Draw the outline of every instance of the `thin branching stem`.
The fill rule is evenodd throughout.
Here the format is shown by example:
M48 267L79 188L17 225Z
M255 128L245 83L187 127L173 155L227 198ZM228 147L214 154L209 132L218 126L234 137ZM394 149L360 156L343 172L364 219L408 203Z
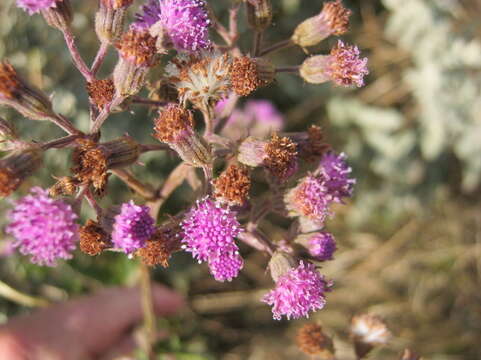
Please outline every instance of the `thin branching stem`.
M94 80L94 76L86 64L81 55L75 43L75 38L71 30L72 29L65 29L63 32L66 44L70 52L73 62L76 67L85 78L88 82L92 82Z
M95 76L103 63L108 52L109 46L110 45L106 42L102 42L100 45L99 49L91 67L91 74Z
M259 56L264 56L286 48L293 46L294 44L291 39L287 39L282 41L281 41L270 46L264 49L260 52Z

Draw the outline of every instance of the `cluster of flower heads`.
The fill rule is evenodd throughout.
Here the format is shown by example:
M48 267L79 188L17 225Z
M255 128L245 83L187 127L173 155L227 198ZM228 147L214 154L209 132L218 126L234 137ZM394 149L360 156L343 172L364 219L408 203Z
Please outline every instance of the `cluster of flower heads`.
M249 55L243 54L238 44L234 23L229 32L216 20L210 18L211 10L206 0L146 0L130 26L124 29L127 10L133 0L100 0L95 22L95 30L101 45L93 66L87 66L76 46L70 25L72 18L70 0L17 0L17 4L31 15L40 12L48 24L64 33L74 64L86 80L91 107L92 126L87 134L79 130L65 117L55 111L48 96L22 79L12 65L5 61L0 62L0 105L13 107L28 119L53 121L71 136L44 143L21 140L10 124L0 118L0 142L10 153L0 160L0 196L7 196L19 188L26 179L41 166L43 154L47 149L73 147L70 174L63 174L49 190L33 187L30 195L14 202L6 232L14 238L12 245L40 265L55 266L58 259L70 259L78 243L82 252L94 257L107 250L120 251L131 257L137 256L146 264L167 266L172 253L183 249L200 263L206 263L215 281L231 281L239 275L244 265L239 244L243 243L270 255L269 269L276 286L261 300L272 306L273 318L296 319L323 308L332 283L319 273L316 263L331 260L337 247L333 235L324 229L326 219L334 214L331 204L343 202L352 195L354 183L344 154L336 154L325 141L321 128L315 125L302 132L284 133L285 119L268 100L248 100L241 111L236 102L262 87L271 85L283 68L278 68L266 55L285 46L312 47L328 37L342 35L348 30L350 11L338 0L325 2L319 14L302 22L287 41L269 47L257 42ZM367 70L367 59L361 58L358 48L339 41L330 54L310 56L301 65L288 68L309 83L331 82L343 86L362 86ZM172 193L169 181L180 184L178 177L186 178L197 193L195 204L158 225L156 209L129 201L120 206L102 209L96 200L107 195L109 178L116 175L147 201L160 201L164 193ZM159 113L154 121L153 137L163 144L144 145L127 135L102 143L101 127L113 110L125 110L137 103L158 107ZM167 151L175 152L184 164L165 184L167 190L145 185L126 168L135 164L145 151ZM272 24L272 8L269 0L246 1L247 22L257 38ZM259 229L264 217L272 212L292 220L291 229L282 241L275 243ZM161 56L176 52L153 87L149 100L138 97L139 91L146 85L150 69L162 63ZM104 79L96 77L109 46L117 48L118 61L110 76ZM95 210L98 218L88 220L82 226L76 222L84 199ZM253 179L261 179L270 191L251 199L250 193ZM217 45L210 40L209 31L217 30L229 46ZM204 134L200 133L194 120L196 112L204 118ZM199 187L198 174L191 168L202 168L204 176ZM217 174L218 163L224 163L225 169ZM238 7L231 11L233 22Z

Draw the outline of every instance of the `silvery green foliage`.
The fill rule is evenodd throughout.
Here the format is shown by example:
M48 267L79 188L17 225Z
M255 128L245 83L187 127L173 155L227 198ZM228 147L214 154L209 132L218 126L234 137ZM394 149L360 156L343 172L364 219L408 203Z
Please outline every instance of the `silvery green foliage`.
M404 115L395 109L377 108L363 104L357 100L335 98L330 100L328 110L333 122L339 126L349 126L348 136L352 154L369 152L372 157L371 168L375 173L391 183L415 191L415 187L426 185L426 190L434 190L451 175L444 157L453 152L462 164L462 184L465 191L473 190L481 180L481 105L481 42L469 36L468 30L454 24L459 10L457 1L443 0L382 0L389 12L389 16L385 31L385 36L411 55L412 65L403 72L402 77L416 103L415 123L408 126ZM353 132L351 127L357 127L359 131Z

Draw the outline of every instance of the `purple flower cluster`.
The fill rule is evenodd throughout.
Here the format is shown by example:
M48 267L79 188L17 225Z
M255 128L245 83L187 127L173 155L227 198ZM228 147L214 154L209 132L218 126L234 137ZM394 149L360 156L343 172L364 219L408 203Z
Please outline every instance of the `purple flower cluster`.
M337 46L333 48L329 57L329 65L326 69L326 72L337 85L346 86L356 85L358 87L362 87L364 84L364 76L368 74L369 72L367 67L368 59L360 57L360 52L357 46L352 46L344 44L341 40L339 40Z
M207 49L211 45L208 34L211 21L210 21L204 0L151 0L142 7L142 13L137 15L137 20L132 26L138 29L148 29L156 23L160 21L173 44L176 49L180 51L195 52L201 49Z
M284 315L289 320L304 317L308 317L309 312L322 309L326 303L325 298L325 292L329 290L331 284L325 280L323 276L318 272L313 264L301 261L299 267L291 269L277 280L275 289L272 290L263 297L262 301L272 306L273 319L280 320Z
M191 252L193 257L199 261L199 263L206 261L214 278L218 281L230 281L237 276L243 265L243 261L239 253L238 247L234 240L238 236L241 231L240 225L236 218L236 214L231 210L208 198L197 202L197 203L186 215L182 227L184 232L183 247L186 251Z
M115 218L115 222L113 226L112 239L113 244L124 251L125 253L130 254L145 246L147 241L155 233L155 221L151 216L149 207L135 205L133 201L131 201L122 205L120 213Z
M31 188L31 194L14 203L15 207L8 215L10 222L5 231L16 239L12 243L13 247L18 248L23 255L30 255L33 263L40 265L55 266L57 259L70 259L75 248L75 244L78 239L78 226L75 222L77 216L73 211L71 206L63 201L50 198L47 191L38 187Z
M336 250L336 243L334 238L332 234L328 232L319 232L309 238L307 246L309 253L315 260L322 261L333 260L333 255Z
M343 154L338 155L331 152L324 155L316 172L307 176L301 180L297 186L290 191L286 196L286 204L292 215L305 217L321 225L323 224L327 216L330 215L329 207L332 202L342 203L343 198L352 196L353 188L356 180L348 178L352 170L345 161L347 155Z
M17 0L17 6L23 9L29 13L29 15L32 15L41 11L42 10L57 6L56 5L56 1L58 0Z

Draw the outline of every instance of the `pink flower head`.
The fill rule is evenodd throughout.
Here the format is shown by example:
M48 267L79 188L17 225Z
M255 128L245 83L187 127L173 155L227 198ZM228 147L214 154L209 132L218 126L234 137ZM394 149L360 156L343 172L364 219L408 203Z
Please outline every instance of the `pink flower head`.
M328 152L322 157L318 171L322 174L325 179L326 186L333 202L342 203L343 197L352 197L353 188L356 181L354 179L348 178L352 170L346 162L347 156L343 153L337 155L333 152Z
M344 44L340 39L336 46L332 49L328 59L327 66L325 70L327 77L328 75L335 84L342 86L350 86L355 85L361 88L364 84L364 76L369 73L367 66L368 58L360 58L360 52L357 46L352 46Z
M23 255L31 255L31 262L40 265L55 266L57 259L70 259L75 248L75 244L78 239L78 224L74 223L78 216L73 211L71 206L62 200L51 199L48 195L48 191L38 187L31 188L31 194L14 203L15 207L8 215L10 222L5 231L15 238L12 246L19 249Z
M309 316L309 312L319 310L323 308L326 302L325 297L325 292L329 291L331 283L325 280L323 276L318 272L313 264L301 261L297 268L292 268L279 278L276 283L276 287L264 296L262 301L272 306L273 319L280 320L282 316L286 316L288 320Z
M207 49L211 45L208 32L211 21L210 21L204 0L160 0L160 8L161 12L160 19L176 49L180 51L195 52L201 49Z
M113 226L112 239L112 243L117 247L125 251L125 253L130 254L145 246L146 242L155 233L155 220L150 216L149 207L135 205L133 201L122 204L120 213L115 218L115 222Z
M320 232L310 237L307 243L307 247L310 255L315 259L319 261L325 261L333 259L333 255L336 250L336 243L334 238L332 234L327 232Z
M193 257L199 261L199 263L207 261L211 272L218 281L230 280L237 276L243 265L242 257L240 257L238 247L234 240L238 236L241 231L240 225L236 218L236 213L208 198L201 200L186 214L185 219L182 225L184 233L184 237L182 241L184 250L192 253Z
M322 175L317 175L311 174L300 180L299 184L288 192L285 199L286 205L293 216L303 216L313 221L318 224L322 225L329 214L329 207L331 200L325 180Z
M29 13L29 15L32 15L41 11L42 10L47 9L52 7L56 7L56 4L57 0L17 0L17 6L23 9Z

